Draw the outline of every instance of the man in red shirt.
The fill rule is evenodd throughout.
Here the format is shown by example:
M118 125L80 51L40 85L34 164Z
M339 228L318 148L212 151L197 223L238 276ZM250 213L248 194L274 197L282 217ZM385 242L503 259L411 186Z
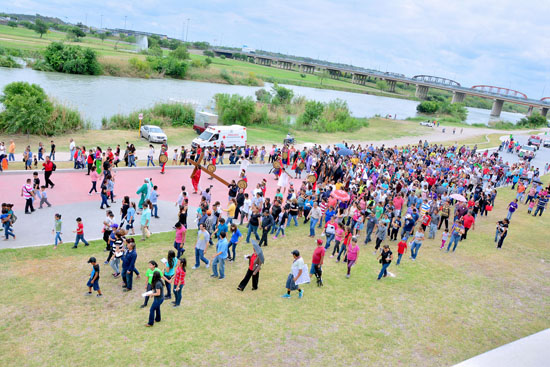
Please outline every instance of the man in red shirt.
M324 259L325 253L325 249L323 245L323 241L321 239L317 239L317 248L313 251L312 262L310 272L311 275L315 274L317 281L317 286L323 286L322 277L322 267Z
M53 190L54 184L50 179L54 169L54 163L51 161L49 155L44 158L46 159L44 164L43 162L45 181L45 187L48 188L50 184L52 188Z
M464 228L465 230L463 235L462 236L462 240L464 240L467 238L467 234L470 228L475 229L475 219L469 211L463 218L463 222Z
M402 240L398 243L398 258L396 264L397 265L401 264L400 263L400 261L404 253L407 248L407 244L406 241Z
M422 218L422 222L421 226L424 230L424 232L429 225L431 221L431 216L427 213L426 212Z

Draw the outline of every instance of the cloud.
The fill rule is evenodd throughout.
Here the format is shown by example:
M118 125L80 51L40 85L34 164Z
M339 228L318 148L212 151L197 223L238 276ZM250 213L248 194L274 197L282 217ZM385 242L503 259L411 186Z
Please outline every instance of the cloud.
M180 39L189 17L189 40L222 41L226 45L239 47L245 44L255 48L317 58L402 73L407 75L432 74L457 80L463 85L488 84L513 88L538 97L548 81L550 58L550 25L545 16L550 12L550 2L524 0L520 4L512 0L457 1L425 0L421 2L414 0L361 1L349 0L307 0L297 1L285 0L258 2L251 0L235 0L230 2L219 0L158 1L154 0L128 1L100 0L93 2L78 0L51 0L44 2L29 0L15 0L1 7L6 11L44 14L68 18L70 22L84 21L86 14L90 24L99 26L101 13L107 27L123 27L125 15L128 25L136 29L165 34Z

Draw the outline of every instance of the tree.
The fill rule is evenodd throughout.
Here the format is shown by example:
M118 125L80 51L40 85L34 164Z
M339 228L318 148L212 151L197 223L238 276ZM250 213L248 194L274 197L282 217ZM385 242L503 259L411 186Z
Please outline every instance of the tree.
M55 71L74 74L97 75L101 73L101 67L97 59L95 51L89 48L84 48L74 45L68 45L58 42L52 42L46 49L44 55L45 62Z
M185 60L189 58L189 54L185 45L181 44L176 49L172 51L170 55L173 57L174 57L179 60Z
M323 81L328 78L330 77L330 75L328 71L324 70L322 72L318 74L318 77L320 81L320 85L323 85Z
M98 34L98 36L102 41L102 42L107 38L107 34L105 33L102 33Z
M433 114L436 113L439 107L438 102L432 101L424 101L417 105L417 111L423 113L429 114Z
M294 95L294 94L293 90L280 86L276 83L275 83L273 87L272 87L275 92L274 100L276 100L282 104L287 104L291 102Z
M234 124L243 125L249 125L252 121L252 117L255 112L255 103L251 97L245 97L235 94L231 95L227 94L216 94L215 96L216 106L220 119L226 125Z
M380 90L384 91L386 90L388 86L386 82L387 81L382 80L378 80L376 83L376 88L378 88Z
M46 23L40 19L38 18L36 18L34 26L34 31L39 34L40 34L40 38L42 38L43 34L47 33L48 29L48 27Z
M18 25L16 21L15 21L12 20L8 22L7 25L13 28L19 27L18 26Z
M4 110L0 115L0 131L9 134L15 133L38 134L48 134L48 128L47 124L53 110L53 105L48 99L46 94L42 88L35 84L30 84L26 82L14 82L5 86L4 90L4 94L0 99L4 106Z
M86 36L85 32L79 27L75 26L70 29L68 33L69 33L69 35L73 36L78 43L79 39L79 38L84 37Z

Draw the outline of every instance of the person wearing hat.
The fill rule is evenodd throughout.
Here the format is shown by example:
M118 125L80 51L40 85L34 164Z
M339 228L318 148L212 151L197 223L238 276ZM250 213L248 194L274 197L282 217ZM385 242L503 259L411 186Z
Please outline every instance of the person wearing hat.
M322 277L322 267L324 259L326 249L323 245L323 240L318 239L316 240L317 246L315 250L314 250L312 258L312 262L310 270L310 274L316 276L318 286L323 286Z
M89 280L88 279L87 285L89 289L87 293L86 292L87 297L92 295L92 289L97 292L97 297L102 297L102 295L99 284L99 280L100 268L99 263L98 265L95 257L90 257L87 263L92 265L92 269Z
M303 275L307 276L307 269L305 274L303 272L305 265L303 258L300 256L300 252L297 250L293 250L291 253L294 259L291 267L291 271L287 278L286 285L287 293L281 296L283 298L291 298L290 291L296 290L298 291L300 300L303 296L303 290L299 286L299 284L305 283Z

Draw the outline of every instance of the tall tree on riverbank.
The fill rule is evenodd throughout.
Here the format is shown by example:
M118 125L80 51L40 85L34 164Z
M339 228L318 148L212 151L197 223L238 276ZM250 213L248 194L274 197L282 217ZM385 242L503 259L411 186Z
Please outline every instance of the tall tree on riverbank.
M43 34L47 33L48 29L48 25L45 22L38 18L36 18L35 23L33 28L36 33L40 34L40 38L42 38Z

